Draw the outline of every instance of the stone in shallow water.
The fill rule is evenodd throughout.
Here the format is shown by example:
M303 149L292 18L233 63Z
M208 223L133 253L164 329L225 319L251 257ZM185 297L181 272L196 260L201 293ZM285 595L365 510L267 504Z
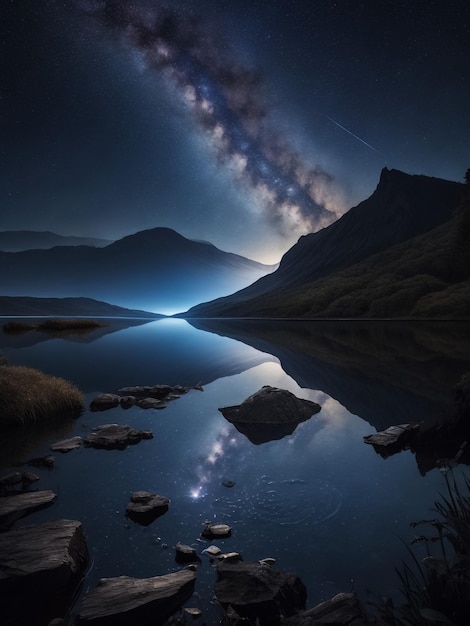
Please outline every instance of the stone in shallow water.
M229 525L223 524L214 524L210 522L206 522L205 526L201 534L205 538L211 539L218 538L226 538L231 536L231 529Z
M82 443L82 439L79 435L74 437L70 438L56 442L50 446L50 450L57 451L64 453L74 450L80 447Z
M13 525L15 521L28 514L52 504L56 498L56 494L50 490L38 491L28 492L10 496L0 497L0 529L6 529Z
M383 431L364 437L364 442L373 445L375 451L385 458L394 454L404 449L412 442L413 438L420 429L419 423L407 423L391 426Z
M120 402L120 396L116 394L105 393L107 394L102 394L93 399L90 404L90 411L102 411L117 407Z
M79 611L77 626L89 625L96 626L159 626L179 608L192 595L196 578L194 571L185 569L180 571L161 576L143 579L132 578L125 576L114 578L102 579L99 584L86 595Z
M30 626L42 623L41 618L42 612L48 610L56 604L62 606L79 583L87 564L88 554L82 527L79 521L67 520L57 521L23 527L0 535L0 595L2 599L2 622Z
M126 514L129 518L138 523L145 526L153 522L153 521L167 512L169 507L169 499L151 492L145 491L136 491L131 494L131 500L127 506L126 510Z
M192 563L201 561L197 554L196 549L188 545L177 542L175 549L175 559L177 563Z
M308 610L291 617L284 622L289 626L315 626L319 625L346 626L367 626L368 622L364 609L355 593L340 593L332 598Z
M268 441L281 439L285 436L292 434L298 424L308 419L321 410L321 406L312 401L298 398L289 391L269 386L264 386L258 391L244 400L240 405L225 407L218 409L229 422L233 423L235 427L257 445Z
M83 440L85 445L97 448L114 449L123 449L129 445L137 443L143 439L149 439L153 437L152 432L148 430L137 430L127 425L109 424L104 424L93 429Z
M272 567L268 567L259 563L245 562L231 563L223 560L217 566L217 581L215 587L215 595L224 608L232 607L238 615L249 618L254 621L258 619L260 624L274 624L279 623L281 617L287 617L305 609L306 595L306 589L302 582L296 574L283 572Z

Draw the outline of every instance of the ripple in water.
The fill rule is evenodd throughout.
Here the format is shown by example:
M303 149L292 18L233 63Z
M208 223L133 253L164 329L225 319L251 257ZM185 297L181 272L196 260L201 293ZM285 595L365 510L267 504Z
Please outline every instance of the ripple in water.
M295 478L279 481L268 480L267 477L262 477L253 486L253 490L240 489L238 493L234 492L220 497L213 501L212 506L220 517L242 517L246 520L258 520L279 525L294 525L306 522L313 524L323 523L334 517L340 510L342 502L342 494L338 489L326 481L315 479L307 481Z

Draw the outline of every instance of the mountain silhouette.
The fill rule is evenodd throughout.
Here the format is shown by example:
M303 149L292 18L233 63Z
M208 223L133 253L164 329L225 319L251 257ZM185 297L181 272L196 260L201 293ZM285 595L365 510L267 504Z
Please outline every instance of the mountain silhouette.
M378 186L370 197L351 209L334 223L318 232L304 236L284 255L277 270L237 293L194 307L187 312L183 317L266 316L279 317L302 316L309 310L307 301L296 307L295 301L305 298L305 286L312 287L311 299L315 301L315 284L323 279L322 286L334 277L351 268L359 268L351 272L355 278L363 272L358 264L418 236L431 232L452 220L465 186L459 183L420 175L411 175L395 170L384 168ZM351 292L351 280L347 279L344 285L336 285L341 295ZM321 307L312 316L331 316L323 313ZM294 302L291 312L286 302ZM396 259L392 258L389 262L394 263ZM345 317L358 315L354 313Z
M170 306L173 312L186 309L195 303L231 293L251 283L276 267L261 264L238 255L221 251L213 245L189 240L170 228L157 228L130 235L103 248L81 246L75 247L55 247L48 250L31 250L14 253L0 252L0 294L12 296L58 297L88 297L125 307L166 313Z
M7 252L15 252L34 249L49 249L55 246L84 246L103 247L112 243L112 240L88 237L68 236L61 235L48 231L16 230L18 231L0 231L0 250Z

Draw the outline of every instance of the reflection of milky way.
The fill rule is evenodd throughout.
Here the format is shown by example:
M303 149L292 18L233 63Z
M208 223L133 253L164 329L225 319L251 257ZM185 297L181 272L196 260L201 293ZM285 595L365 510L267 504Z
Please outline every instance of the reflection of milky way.
M217 464L217 471L220 472L220 466L224 460L233 462L233 459L229 459L229 455L237 450L237 440L233 435L233 431L228 426L218 431L213 442L210 446L208 453L204 456L201 456L194 464L192 470L196 475L196 481L189 494L191 498L198 499L206 495L209 485L215 477L215 470Z
M331 205L329 191L331 176L318 166L309 165L293 147L271 128L268 119L263 79L258 71L240 65L229 56L226 46L213 36L200 20L190 19L161 8L149 11L122 0L81 5L88 6L104 26L124 35L134 48L143 54L147 67L162 72L171 85L176 86L180 95L209 139L218 157L231 171L237 181L250 191L257 205L282 229L317 230L337 218Z
M267 477L262 477L252 485L220 497L213 501L212 506L220 517L231 517L238 512L243 512L244 518L281 525L295 525L304 522L316 524L323 523L335 516L340 511L342 500L342 494L333 486L326 481L315 479L304 480L295 478L277 481L272 481Z

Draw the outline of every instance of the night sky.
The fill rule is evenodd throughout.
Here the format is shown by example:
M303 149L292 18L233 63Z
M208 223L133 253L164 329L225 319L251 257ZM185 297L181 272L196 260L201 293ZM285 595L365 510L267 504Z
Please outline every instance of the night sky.
M273 263L303 234L320 229L373 192L383 167L461 181L470 163L470 4L465 0L135 0L1 0L0 185L0 230L30 229L113 239L156 226L169 226L189 238L210 241L221 249Z

